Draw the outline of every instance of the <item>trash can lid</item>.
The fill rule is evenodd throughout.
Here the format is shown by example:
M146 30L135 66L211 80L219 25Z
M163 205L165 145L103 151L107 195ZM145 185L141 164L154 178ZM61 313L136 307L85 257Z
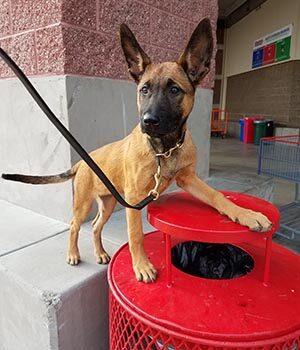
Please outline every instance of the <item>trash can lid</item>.
M222 243L233 242L246 242L257 239L257 233L252 232L246 227L233 222L227 217L221 214L216 210L185 192L175 192L162 195L158 200L149 204L147 208L148 214L148 219L151 225L165 233L182 238L188 237L191 240L206 242ZM226 191L222 191L226 198L240 206L261 212L267 216L273 222L273 226L269 232L259 233L260 237L272 234L278 229L280 213L278 209L273 205L263 199L240 193Z
M254 120L254 123L257 124L264 124L268 121L264 119L265 120Z

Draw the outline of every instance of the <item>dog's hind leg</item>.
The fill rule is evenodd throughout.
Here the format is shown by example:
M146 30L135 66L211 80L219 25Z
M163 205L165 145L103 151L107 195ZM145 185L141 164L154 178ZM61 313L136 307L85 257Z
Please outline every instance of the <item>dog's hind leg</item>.
M67 262L71 265L77 265L80 261L80 256L78 246L78 237L81 224L82 224L87 217L90 211L92 206L93 198L91 197L87 197L86 194L85 189L81 189L80 191L75 192L74 202L73 217L71 223L69 240L69 244L67 256Z
M100 264L107 264L110 260L109 256L104 249L102 244L101 233L104 225L110 217L116 205L116 200L113 196L107 195L109 196L98 197L97 200L98 208L98 212L95 218L92 223L93 231L94 252L96 257L97 262Z

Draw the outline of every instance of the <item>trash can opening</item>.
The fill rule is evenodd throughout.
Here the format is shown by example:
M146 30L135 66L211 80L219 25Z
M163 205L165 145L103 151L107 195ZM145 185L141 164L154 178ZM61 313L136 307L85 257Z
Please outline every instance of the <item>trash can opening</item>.
M188 274L208 279L230 279L243 276L251 272L254 266L254 260L247 252L237 247L230 244L219 244L205 243L193 241L187 241L176 245L172 249L172 264L180 270Z

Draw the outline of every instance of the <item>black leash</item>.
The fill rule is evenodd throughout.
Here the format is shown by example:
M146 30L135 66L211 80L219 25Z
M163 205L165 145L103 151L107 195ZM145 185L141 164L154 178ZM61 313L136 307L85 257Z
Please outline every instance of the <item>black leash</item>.
M119 203L125 207L140 210L142 209L157 197L150 193L147 197L137 204L135 205L131 205L124 200L124 199L118 192L114 186L104 173L98 166L85 150L79 143L58 119L51 110L36 90L23 72L5 51L0 47L0 56L4 61L12 70L21 82L48 118L65 138L73 148L94 172L107 188Z

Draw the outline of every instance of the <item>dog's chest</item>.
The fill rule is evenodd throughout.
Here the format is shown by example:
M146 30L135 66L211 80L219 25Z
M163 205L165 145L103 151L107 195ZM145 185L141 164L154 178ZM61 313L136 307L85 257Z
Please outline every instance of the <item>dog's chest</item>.
M161 173L163 178L167 180L171 180L181 168L178 157L176 156L171 156L170 158L162 159L161 160Z

